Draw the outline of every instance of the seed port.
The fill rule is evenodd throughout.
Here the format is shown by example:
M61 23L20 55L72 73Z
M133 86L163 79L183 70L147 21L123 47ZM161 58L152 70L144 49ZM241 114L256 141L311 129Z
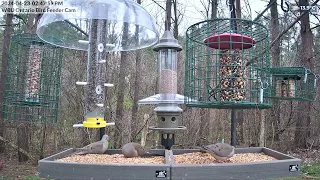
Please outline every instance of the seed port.
M96 118L97 121L100 119Z
M165 118L163 117L161 117L161 121L164 122L165 120Z
M100 122L98 122L95 124L100 125Z
M176 117L173 117L172 116L171 121L175 122L173 121L176 121Z

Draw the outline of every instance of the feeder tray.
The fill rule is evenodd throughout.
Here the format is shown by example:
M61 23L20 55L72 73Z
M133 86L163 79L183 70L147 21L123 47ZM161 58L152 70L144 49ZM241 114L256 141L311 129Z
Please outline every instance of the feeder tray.
M72 148L43 159L38 161L38 168L39 176L43 178L56 179L99 179L122 180L154 180L158 179L187 180L229 179L250 179L254 180L259 179L277 178L295 176L299 176L301 160L264 147L257 147L255 148L236 148L234 158L237 159L237 155L249 153L263 153L278 160L264 161L257 159L253 162L246 159L246 162L222 163L218 163L213 160L211 164L190 164L176 163L175 155L183 155L187 158L189 153L199 152L199 149L185 149L163 150L150 150L153 152L164 155L164 164L157 164L145 163L147 164L136 163L135 158L128 158L126 163L117 162L113 163L108 161L108 163L102 163L106 161L102 159L91 159L95 155L90 155L87 160L83 161L86 157L81 158L81 161L74 157L75 162L67 161L56 161L73 155L77 150ZM117 154L121 154L121 149L109 149L104 153L110 155ZM104 156L99 154L99 157Z
M159 154L163 154L164 158L164 164L152 164L148 163L144 164L140 164L135 163L135 158L127 158L126 164L120 163L102 163L103 160L99 160L100 163L95 163L95 159L89 159L85 162L66 162L56 161L57 159L61 159L70 156L76 152L76 149L72 148L64 151L41 160L38 163L38 168L39 176L43 178L56 179L90 179L94 180L98 179L123 180L156 180L160 178L165 179L170 179L170 166L168 156L168 150L152 150L150 151ZM104 154L121 154L121 149L108 149Z
M226 179L230 179L253 180L262 179L277 178L299 176L300 174L301 160L264 147L256 147L252 148L235 148L235 155L230 159L235 159L237 162L228 162L218 163L212 160L212 164L208 162L205 164L195 162L200 160L194 159L194 163L190 163L182 164L184 162L176 163L176 159L175 155L184 155L183 158L188 160L189 153L199 152L201 150L189 149L175 149L169 151L171 163L171 180L197 180L220 179L218 180ZM248 153L262 153L269 156L271 158L277 160L270 160L248 159L241 160L239 156ZM205 161L209 161L206 158Z
M206 45L212 48L224 50L225 49L247 49L252 47L256 42L255 40L248 36L234 33L222 33L224 34L213 35L205 39L204 42Z
M315 100L316 91L317 85L316 87L317 76L308 69L304 67L274 67L269 69L272 76L272 80L271 93L269 98L275 99L288 100L311 101Z

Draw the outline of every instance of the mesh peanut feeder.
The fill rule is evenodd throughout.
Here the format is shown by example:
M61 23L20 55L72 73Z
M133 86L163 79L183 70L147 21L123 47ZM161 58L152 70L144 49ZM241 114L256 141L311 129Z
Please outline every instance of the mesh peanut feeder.
M200 22L189 27L186 33L186 62L185 69L186 73L185 84L185 96L191 98L185 100L186 105L192 107L219 108L267 108L271 107L271 103L266 99L266 95L270 94L270 88L268 88L270 83L269 73L266 69L270 68L268 34L267 29L262 25L258 23L241 19L235 19L216 19ZM267 53L262 53L266 49ZM234 26L236 26L236 32Z

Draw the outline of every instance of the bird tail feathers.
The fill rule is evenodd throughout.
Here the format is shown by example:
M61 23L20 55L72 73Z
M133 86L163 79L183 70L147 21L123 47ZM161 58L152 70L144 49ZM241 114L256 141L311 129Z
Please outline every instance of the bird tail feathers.
M74 149L77 150L72 154L75 155L83 155L87 154L87 153L84 148L78 148Z
M194 146L191 148L195 149L199 149L200 151L200 152L204 153L208 153L209 150L208 150L206 146Z

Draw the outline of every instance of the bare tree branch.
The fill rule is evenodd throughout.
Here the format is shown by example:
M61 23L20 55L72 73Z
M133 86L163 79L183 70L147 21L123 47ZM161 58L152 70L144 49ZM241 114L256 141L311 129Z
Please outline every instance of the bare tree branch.
M270 3L269 3L267 7L259 14L258 15L253 21L257 21L270 7L275 3L276 3L277 0L274 0Z
M165 8L161 5L155 0L152 0L152 2L153 2L163 10L166 11L166 8ZM174 22L174 20L171 16L171 21ZM179 13L180 13L180 12L179 11Z
M319 17L312 13L310 13L311 15L315 17L318 21L320 24L320 20ZM315 24L314 22L313 24Z
M165 11L166 11L166 8L165 8L156 1L155 0L151 0L162 9Z
M270 45L271 46L273 46L276 41L282 36L297 23L301 18L309 12L310 11L305 11L292 23L283 31L282 30L282 34L281 32L277 37ZM316 5L319 0L316 0L313 4L309 5L312 6Z
M277 41L278 40L296 24L302 17L308 13L310 9L307 11L305 11L293 22L284 30L271 42L270 47L271 48ZM251 61L247 62L246 66L248 66L258 58L253 58ZM316 5L319 0L317 0L312 4L309 6L311 7L313 6ZM268 50L266 49L258 56L256 57L261 57L261 55L262 55Z
M320 25L316 25L316 26L311 28L310 30L316 29L316 28L320 27Z

